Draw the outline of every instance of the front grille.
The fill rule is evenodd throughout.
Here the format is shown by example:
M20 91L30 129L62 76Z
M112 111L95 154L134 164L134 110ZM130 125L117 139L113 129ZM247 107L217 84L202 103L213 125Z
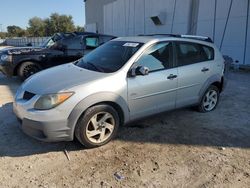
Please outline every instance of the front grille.
M27 91L25 91L23 97L24 100L29 100L35 96L35 94Z

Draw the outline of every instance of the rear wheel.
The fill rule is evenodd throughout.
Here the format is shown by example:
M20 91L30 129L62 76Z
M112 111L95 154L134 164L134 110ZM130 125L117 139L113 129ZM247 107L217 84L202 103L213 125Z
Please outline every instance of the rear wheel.
M118 128L120 123L119 116L116 110L112 107L108 105L98 105L90 108L89 108L79 120L75 130L75 135L79 142L88 148L92 148L101 146L106 144L116 136Z
M201 112L206 113L204 112L209 112L215 109L219 101L219 90L216 86L212 85L207 89L207 90L203 96L201 101L198 107L198 110Z
M24 80L36 73L42 70L41 66L36 63L32 62L23 62L19 67L17 71L18 76L23 80Z

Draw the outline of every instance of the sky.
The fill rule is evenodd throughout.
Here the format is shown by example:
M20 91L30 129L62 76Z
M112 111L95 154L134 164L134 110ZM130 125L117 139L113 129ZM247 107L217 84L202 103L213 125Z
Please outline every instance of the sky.
M51 13L55 13L71 15L75 24L75 25L84 26L85 22L85 13L84 4L83 0L1 0L0 9L0 31L7 31L6 27L10 25L16 25L24 28L28 27L28 20L33 17L37 16L38 17L45 18L50 17Z

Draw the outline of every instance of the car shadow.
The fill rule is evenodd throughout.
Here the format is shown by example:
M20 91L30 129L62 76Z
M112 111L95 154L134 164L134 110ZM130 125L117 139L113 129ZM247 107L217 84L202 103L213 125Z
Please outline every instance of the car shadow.
M205 114L200 114L189 108L186 108L166 113L142 120L129 125L128 127L124 127L120 132L118 139L125 141L142 143L146 142L163 144L184 145L200 146L219 147L250 148L250 129L249 124L240 125L236 122L225 126L223 118L218 121L211 116L217 113L216 111L212 112L211 115Z

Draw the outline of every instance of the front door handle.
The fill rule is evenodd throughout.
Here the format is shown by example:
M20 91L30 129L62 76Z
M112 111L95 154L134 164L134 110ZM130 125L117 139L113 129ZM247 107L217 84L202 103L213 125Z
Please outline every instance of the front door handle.
M200 71L205 72L209 71L209 68L204 67L204 68Z
M178 77L177 76L177 75L170 74L167 78L167 79L172 80Z

